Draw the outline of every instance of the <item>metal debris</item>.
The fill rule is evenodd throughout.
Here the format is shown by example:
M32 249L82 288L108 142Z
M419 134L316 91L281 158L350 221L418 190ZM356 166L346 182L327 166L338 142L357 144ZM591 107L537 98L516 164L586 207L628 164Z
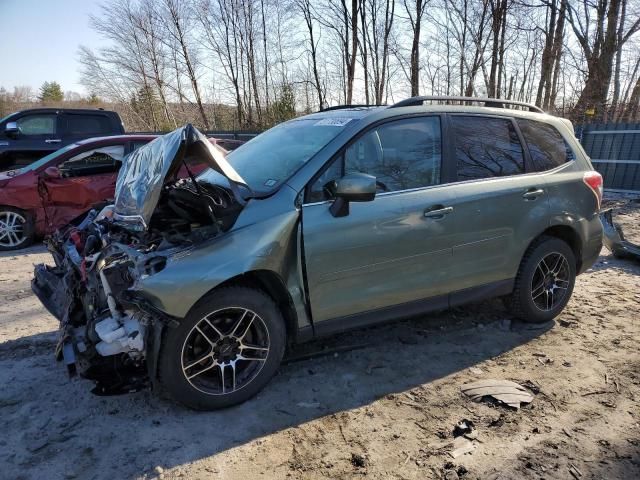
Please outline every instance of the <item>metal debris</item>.
M487 380L482 380L463 385L461 389L463 393L470 397L474 401L480 401L485 397L490 397L512 408L519 409L521 403L530 403L533 399L533 395L522 386L514 382L503 380L489 379Z
M600 213L600 218L603 225L603 243L613 254L616 258L631 258L640 261L640 246L633 244L625 239L621 226L613 223L612 212L611 208Z

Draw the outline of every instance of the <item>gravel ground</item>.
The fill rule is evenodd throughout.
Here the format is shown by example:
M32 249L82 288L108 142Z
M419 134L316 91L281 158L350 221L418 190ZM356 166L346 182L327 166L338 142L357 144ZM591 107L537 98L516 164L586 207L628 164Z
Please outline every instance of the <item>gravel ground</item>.
M56 323L30 292L32 265L50 258L40 245L16 254L0 254L0 461L0 478L16 479L211 478L238 479L268 478L477 479L640 479L640 315L640 264L614 259L606 250L593 268L578 278L573 298L563 314L551 324L534 327L511 321L498 300L415 319L346 334L300 348L264 391L244 405L208 414L190 411L147 392L115 397L98 397L91 394L89 381L67 379L64 366L53 360ZM473 403L460 392L462 384L488 378L514 380L536 393L532 402L517 410L490 403ZM629 239L640 239L640 204L620 199L609 204L615 207ZM452 458L453 427L462 419L474 423L470 453Z

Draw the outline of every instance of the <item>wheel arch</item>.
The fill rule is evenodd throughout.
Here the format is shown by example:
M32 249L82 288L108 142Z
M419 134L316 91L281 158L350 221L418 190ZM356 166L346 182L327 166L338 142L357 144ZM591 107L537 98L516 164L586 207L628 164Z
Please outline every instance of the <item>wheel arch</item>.
M558 224L549 227L538 235L529 244L525 252L529 250L540 238L545 236L557 238L568 244L574 254L576 262L576 269L577 273L581 270L582 262L583 241L579 233L572 227L568 225Z
M280 275L274 271L261 269L248 271L230 278L212 288L201 297L202 298L220 289L233 286L240 286L257 289L265 293L274 300L284 319L287 338L287 342L291 343L296 340L298 333L298 319L293 300L287 289L284 281Z

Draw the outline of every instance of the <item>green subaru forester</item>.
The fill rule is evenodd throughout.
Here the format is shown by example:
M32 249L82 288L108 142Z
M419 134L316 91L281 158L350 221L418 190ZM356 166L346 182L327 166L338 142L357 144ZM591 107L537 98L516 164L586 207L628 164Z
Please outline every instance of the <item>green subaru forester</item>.
M602 247L602 226L598 216L603 182L574 136L571 122L542 113L536 106L510 101L453 97L415 97L388 107L339 107L297 118L272 128L226 156L189 124L138 149L126 159L118 177L115 202L62 231L48 241L56 266L37 265L32 289L62 324L58 352L71 372L96 381L96 393L106 394L161 387L179 401L196 409L212 409L243 402L264 387L279 367L286 345L349 329L446 308L494 296L504 297L513 316L529 322L546 322L557 316L569 301L577 275L593 265ZM176 180L177 169L195 160L208 162L211 168L195 178Z

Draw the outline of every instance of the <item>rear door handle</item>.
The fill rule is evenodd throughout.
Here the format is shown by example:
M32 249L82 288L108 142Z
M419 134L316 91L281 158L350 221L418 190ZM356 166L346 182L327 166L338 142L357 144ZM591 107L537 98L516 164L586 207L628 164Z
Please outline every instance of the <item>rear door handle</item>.
M450 213L454 210L452 206L446 207L441 206L437 206L431 208L424 211L424 218L440 219L445 217L444 216Z
M526 200L534 200L545 193L543 189L531 189L527 191L521 196Z
M61 139L46 139L45 142L46 143L50 144L53 143L60 143L61 141Z

